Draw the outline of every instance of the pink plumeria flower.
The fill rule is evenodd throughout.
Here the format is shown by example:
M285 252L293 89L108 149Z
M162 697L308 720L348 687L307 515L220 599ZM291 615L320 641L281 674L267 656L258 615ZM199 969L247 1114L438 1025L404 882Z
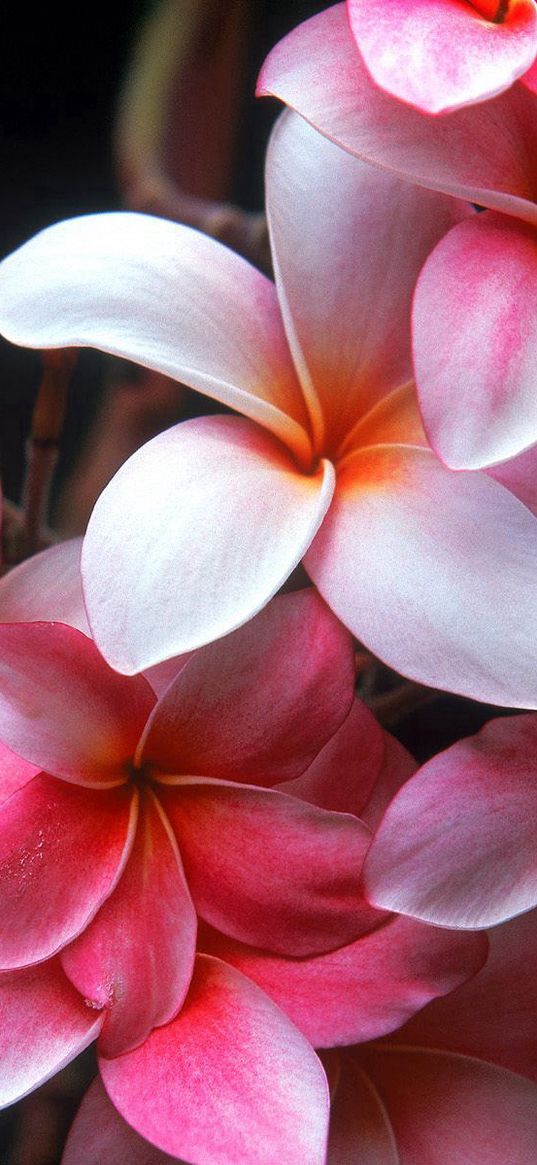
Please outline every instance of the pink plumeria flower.
M93 344L153 366L241 410L246 416L210 416L182 423L155 438L125 464L102 495L91 518L82 555L84 590L93 635L109 663L130 674L225 634L251 617L283 583L300 559L333 612L377 655L411 678L500 704L537 707L537 676L531 644L537 640L537 604L527 578L537 578L537 524L508 490L484 474L449 473L432 452L422 430L412 380L409 325L411 295L424 259L450 226L476 217L469 207L359 164L289 114L275 128L267 161L267 196L277 286L236 255L187 227L139 215L105 215L73 220L47 230L4 262L0 272L0 326L13 341L39 346Z
M519 85L486 104L464 109L438 121L390 99L379 90L358 58L342 4L299 26L272 51L262 71L259 92L274 93L347 151L412 181L468 199L490 209L454 227L431 253L418 282L413 311L414 360L420 407L429 441L446 464L457 469L477 469L510 460L537 442L537 399L534 370L537 360L537 184L535 162L537 151L537 96ZM512 463L513 480L521 484L522 470ZM531 475L525 474L525 489L531 482Z
M534 91L537 87L537 68L533 67L537 53L537 9L534 0L347 0L348 17L356 45L374 81L388 94L428 114L445 113L492 98L507 89L519 78Z

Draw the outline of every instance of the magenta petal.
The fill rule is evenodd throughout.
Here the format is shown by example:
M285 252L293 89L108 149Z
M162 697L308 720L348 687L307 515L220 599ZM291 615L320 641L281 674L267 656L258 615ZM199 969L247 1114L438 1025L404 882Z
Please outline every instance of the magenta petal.
M352 701L355 675L352 638L331 613L316 592L312 589L277 597L251 621L227 637L196 652L157 705L149 722L143 749L143 761L171 773L195 774L269 785L299 775L342 722Z
M251 618L272 597L298 563L319 526L332 497L334 473L327 462L314 474L303 474L282 445L256 425L239 417L217 416L183 422L153 439L126 462L101 496L92 515L84 543L82 571L90 621L96 639L107 658L121 671L131 673L223 636ZM124 536L126 515L131 515L128 540Z
M348 0L350 24L359 49L373 78L386 92L428 113L446 112L493 97L507 88L530 67L537 53L537 12L531 0L508 5L505 19L498 23L483 19L477 5L458 0L389 0Z
M37 767L23 760L14 754L4 745L0 741L0 803L8 799L12 794L32 780L41 770Z
M49 957L77 935L94 915L103 901L112 892L127 859L135 824L135 801L127 788L98 791L78 787L42 774L33 779L0 806L0 879L2 902L0 917L0 967L9 968L37 962Z
M127 865L113 894L106 900L91 924L76 941L63 951L62 964L68 976L81 994L108 1010L99 1045L102 1055L114 1056L139 1044L155 1026L168 1022L176 1015L182 1004L189 986L194 960L197 920L187 888L175 839L156 799L150 793L142 800L136 835Z
M481 968L487 955L488 944L484 935L470 935L424 925L406 918L395 918L351 944L312 958L278 958L208 931L201 938L203 949L232 964L257 983L276 1002L315 1047L355 1043L377 1038L397 1028L432 999L452 991Z
M537 410L534 372L537 359L537 233L533 228L490 211L454 228L429 257L417 283L413 312L414 348L417 387L424 422L430 441L439 455L450 467L476 469L507 459L537 441Z
M16 566L0 579L0 622L32 621L37 620L58 621L74 627L87 634L89 629L83 598L80 571L80 555L82 540L77 538L50 547Z
M286 954L309 954L342 944L378 924L383 916L368 906L358 891L362 862L370 840L369 830L357 819L345 814L328 813L274 790L192 779L192 784L184 783L159 793L178 840L188 883L198 913L214 927L241 941Z
M537 223L532 161L537 145L537 97L518 84L492 101L457 111L444 118L433 118L389 97L374 83L357 50L348 22L345 4L338 4L298 26L272 50L262 69L257 92L274 95L293 108L323 134L357 156L416 182Z
M325 1075L311 1047L267 997L238 971L206 956L199 956L193 982L182 1013L173 1023L155 1031L138 1050L112 1060L100 1059L100 1067L105 1087L113 1103L135 1129L162 1150L204 1165L305 1165L323 1165L328 1121L328 1095Z
M127 779L127 764L133 755L145 721L154 703L154 695L143 677L126 678L113 672L103 660L93 642L79 631L59 623L0 624L0 737L13 751L56 776L82 784L95 786L119 784Z
M58 962L54 960L32 968L0 975L0 1058L2 1066L0 1081L0 1107L5 1107L29 1093L57 1072L74 1058L96 1038L102 1024L102 1017L85 1005L63 974Z
M147 1165L179 1165L177 1158L161 1152L138 1134L125 1122L111 1103L99 1078L93 1081L83 1099L69 1134L60 1165L105 1165Z
M537 855L534 847L537 828L537 788L535 778L535 757L537 746L537 716L529 715L492 721L473 738L462 741L430 760L407 784L391 804L374 839L363 871L366 891L377 905L443 925L476 927L492 925L537 905Z
M345 721L301 776L284 784L279 790L325 809L361 816L361 811L369 798L383 765L385 750L385 734L365 704L355 698Z

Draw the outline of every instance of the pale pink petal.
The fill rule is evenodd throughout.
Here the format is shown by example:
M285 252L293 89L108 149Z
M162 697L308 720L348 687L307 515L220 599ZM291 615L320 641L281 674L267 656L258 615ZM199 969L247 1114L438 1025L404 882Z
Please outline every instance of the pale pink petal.
M517 456L490 468L487 471L494 479L498 481L517 497L537 516L537 444Z
M128 777L128 764L134 754L141 731L154 703L154 695L144 678L119 676L109 668L90 639L75 629L59 623L0 623L0 736L7 746L28 761L64 779L89 786L107 786L123 783Z
M537 361L537 232L531 227L490 211L456 227L438 246L425 265L417 285L413 313L414 352L417 387L426 431L436 452L450 467L475 469L510 458L537 441L537 408L535 388L535 368Z
M280 790L325 809L351 813L359 817L370 795L383 765L385 750L385 734L365 704L355 697L350 711L339 729L301 776L280 786Z
M112 1060L100 1059L100 1068L105 1086L113 1103L135 1129L162 1150L205 1165L253 1165L323 1165L328 1121L328 1093L325 1075L311 1047L267 997L238 971L206 956L199 956L192 987L182 1012L173 1023L157 1030L135 1051Z
M277 791L192 778L167 789L161 786L159 794L177 837L187 880L198 913L213 926L239 940L277 952L296 955L311 954L348 941L382 922L382 914L369 907L359 893L360 871L370 839L369 830L357 819L346 814L328 813Z
M144 670L143 674L151 686L157 697L160 697L177 677L179 672L189 660L192 654L191 651L163 661L155 665Z
M452 1165L456 1162L466 1165L515 1165L534 1165L537 1155L537 1087L531 1081L500 1068L461 1056L431 1051L379 1047L360 1057L385 1107L394 1132L400 1159L406 1165Z
M255 619L223 639L196 652L157 705L147 727L142 760L171 773L195 774L270 785L300 774L342 722L352 702L355 676L352 636L339 623L313 588L275 598Z
M318 446L333 453L356 420L388 392L409 380L412 374L410 347L410 302L418 274L429 252L451 226L474 212L467 205L409 184L353 158L314 131L292 112L282 115L273 132L267 156L267 204L277 285L291 348L317 428Z
M131 846L136 822L136 800L126 788L99 791L79 787L41 774L16 792L0 806L0 860L2 903L0 918L0 967L6 969L40 961L49 957L71 940L86 926L119 879Z
M401 1165L390 1124L384 1107L368 1076L360 1067L353 1056L342 1052L331 1054L326 1066L331 1068L336 1060L335 1085L331 1099L330 1130L326 1165L359 1165ZM323 1064L328 1058L325 1052L322 1057Z
M81 539L77 538L48 548L15 567L0 579L0 621L5 622L44 620L66 623L89 635L89 628L83 600L80 572Z
M8 799L12 794L32 780L40 771L39 767L30 764L14 754L0 741L0 803Z
M90 621L96 639L107 659L120 671L131 673L223 636L251 618L272 597L298 563L326 513L333 491L333 469L326 461L314 474L302 474L284 448L262 429L241 418L217 416L185 422L156 437L127 461L101 496L91 518L83 549L83 580ZM125 539L125 522L130 534Z
M351 36L345 4L338 4L298 26L272 50L263 67L257 88L260 95L273 94L298 112L317 129L355 155L422 185L498 209L537 224L537 206L535 202L534 159L537 142L537 97L519 84L493 100L455 112L437 120L385 95L372 80Z
M481 16L479 0L474 5L462 0L371 0L347 0L351 28L362 56L375 82L388 93L430 114L446 112L493 97L507 88L530 67L537 53L537 12L532 0L507 5L505 19L496 23ZM500 8L500 3L489 7Z
M487 956L488 944L484 935L463 933L429 926L404 918L392 918L379 928L352 943L315 957L297 959L276 957L208 930L199 937L202 949L235 966L260 986L281 1008L315 1047L327 1047L375 1039L399 1027L432 999L450 992L479 970Z
M530 512L507 491L485 474L450 472L428 450L393 446L356 452L339 468L337 495L319 533L304 559L307 570L334 612L376 655L400 672L430 686L450 690L488 702L523 707L537 706L537 676L533 647L537 634L537 608L535 589L537 574L537 525Z
M138 1165L180 1165L177 1158L161 1152L138 1134L125 1122L111 1103L98 1077L91 1085L83 1099L69 1134L60 1165Z
M452 993L432 1003L408 1023L395 1037L398 1043L436 1047L486 1059L537 1080L537 978L535 971L537 960L537 911L531 911L489 931L489 955L485 964L476 976Z
M108 1010L99 1044L101 1053L108 1056L117 1055L139 1044L155 1026L166 1023L176 1015L185 998L192 972L196 938L196 916L188 891L176 842L155 798L150 792L142 799L136 835L128 862L114 893L106 900L91 924L62 954L62 964L69 978L82 995Z
M0 1080L0 1107L4 1107L28 1094L70 1062L96 1038L102 1024L102 1017L86 1005L65 977L57 961L52 960L37 967L0 974L0 1058L2 1065Z
M537 791L535 758L537 747L537 715L492 720L474 737L462 741L432 759L403 787L388 809L370 849L363 873L366 892L377 905L443 925L477 927L493 925L537 905L537 856L535 845L537 826Z
M94 346L163 373L243 412L275 433L298 453L307 454L309 442L305 429L305 409L283 331L274 284L242 258L200 232L166 220L134 213L86 215L49 227L5 260L0 270L0 329L12 342L32 347Z

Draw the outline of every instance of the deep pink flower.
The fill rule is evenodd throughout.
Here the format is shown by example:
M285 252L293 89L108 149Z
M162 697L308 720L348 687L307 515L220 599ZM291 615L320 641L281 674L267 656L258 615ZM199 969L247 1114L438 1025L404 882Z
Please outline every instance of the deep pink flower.
M410 378L409 313L414 282L427 254L452 223L475 217L468 208L360 165L289 115L275 129L267 162L267 193L277 287L237 256L187 227L138 215L104 215L70 221L45 232L3 264L0 276L2 326L11 339L40 346L87 343L118 352L176 376L246 413L246 418L211 416L183 423L158 436L130 459L102 495L90 522L83 553L84 586L92 628L100 648L117 669L130 673L225 634L260 609L301 559L328 604L365 644L395 668L422 681L500 703L530 707L537 703L537 674L526 644L537 635L537 606L526 580L537 575L537 525L511 493L486 475L449 473L432 453L422 431Z
M274 93L347 151L417 183L465 198L490 209L453 228L432 252L418 281L413 313L414 359L420 407L429 440L443 460L453 468L479 468L512 458L537 441L537 399L534 372L537 356L537 173L537 96L519 85L491 101L452 114L438 121L390 99L375 86L357 52L342 4L299 26L272 51L261 73L259 92ZM516 466L506 467L502 480L521 473Z
M519 77L534 91L537 85L537 69L531 68L537 55L537 9L533 0L347 0L349 21L357 46L374 81L389 94L429 114L445 113L495 96L511 86Z

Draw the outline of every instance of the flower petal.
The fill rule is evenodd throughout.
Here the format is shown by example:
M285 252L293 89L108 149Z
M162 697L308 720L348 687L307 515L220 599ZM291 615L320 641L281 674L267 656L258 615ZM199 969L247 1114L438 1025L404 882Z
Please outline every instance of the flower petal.
M537 12L532 0L506 5L507 11L504 19L497 23L481 18L479 1L474 5L456 0L392 0L388 6L384 0L348 0L350 25L358 47L375 82L389 94L430 114L443 113L493 97L507 88L530 67L537 54Z
M327 462L311 476L301 473L283 447L260 428L240 418L218 416L187 421L156 437L130 458L102 494L91 518L83 549L82 568L86 601L93 633L105 656L119 671L131 673L221 637L252 617L275 593L301 559L329 505L333 488L333 469ZM125 521L129 521L129 538L125 540Z
M78 538L51 546L16 566L0 579L0 621L5 622L44 620L63 622L89 635L89 627L84 605L80 573L80 555L82 540Z
M436 452L450 467L475 469L510 458L537 441L537 406L535 400L535 366L537 359L537 234L534 228L490 211L456 227L438 246L425 265L417 285L413 311L414 349L417 387L426 430Z
M206 956L199 956L193 983L182 1013L173 1023L155 1031L138 1050L112 1060L100 1059L100 1067L105 1087L113 1103L138 1132L166 1152L208 1165L271 1165L283 1160L288 1165L323 1165L328 1121L328 1098L326 1080L320 1064L310 1046L268 998L238 971Z
M208 930L201 937L201 949L230 963L256 982L275 1001L315 1047L328 1047L374 1039L393 1031L432 999L452 991L481 968L487 955L488 944L484 935L469 935L424 925L406 918L392 918L376 930L347 945L314 957L297 959L276 957Z
M142 759L166 771L208 776L270 785L300 774L342 722L352 701L355 675L352 639L312 588L275 598L255 619L223 639L196 652L157 705L147 727Z
M36 967L0 974L0 1058L2 1065L0 1081L0 1107L4 1107L23 1097L43 1083L72 1060L96 1038L102 1025L102 1017L86 1006L65 977L56 959Z
M136 823L136 801L125 787L101 791L81 788L42 774L20 789L0 806L0 880L2 892L2 911L0 915L0 967L7 969L44 960L74 938L90 920L117 883L128 856Z
M0 741L0 803L6 800L16 791L24 786L40 772L40 768L30 764L14 754Z
M537 706L537 677L533 644L537 638L535 588L537 573L537 524L526 508L488 475L450 472L428 450L388 446L356 452L340 467L336 497L320 531L305 558L305 566L331 608L372 651L398 671L424 683L492 703L518 707Z
M366 891L374 903L387 909L392 909L442 925L473 927L494 925L537 904L537 859L534 848L537 825L537 791L535 778L537 739L537 716L529 715L491 721L474 737L462 741L430 760L402 789L388 809L369 852L363 873Z
M179 1165L177 1158L162 1152L145 1140L126 1123L111 1103L98 1076L86 1092L69 1133L60 1165L115 1165Z
M367 1074L363 1072L354 1058L344 1053L337 1053L339 1070L331 1101L330 1130L326 1165L356 1165L357 1158L361 1165L401 1165L395 1144L392 1130L383 1105ZM328 1058L325 1052L322 1057L323 1062ZM335 1056L334 1052L330 1057L331 1062Z
M474 212L444 195L425 191L355 159L314 131L292 112L281 116L272 134L267 157L267 203L277 285L291 348L311 409L317 423L319 447L334 451L359 417L375 405L379 398L409 380L412 374L410 347L410 302L419 271L431 250L451 226Z
M239 256L197 230L136 212L82 216L46 229L5 260L0 269L0 330L13 342L31 347L94 346L159 371L239 410L268 428L303 456L309 448L304 405L283 332L274 284Z
M186 996L193 968L196 938L196 916L188 891L175 839L156 799L150 793L142 799L136 835L127 865L113 894L105 901L90 926L62 953L62 964L67 975L79 992L100 1007L108 1009L99 1044L101 1054L109 1056L118 1055L142 1042L154 1027L168 1022L176 1015Z
M127 764L134 754L141 731L154 702L154 695L143 677L120 677L108 667L92 641L76 629L57 623L0 624L0 736L10 749L56 776L89 786L110 786L127 780Z
M188 883L198 913L213 926L239 940L277 952L296 955L309 954L339 945L381 923L383 915L365 904L358 891L361 867L370 839L369 831L359 820L346 814L328 813L272 789L264 789L193 778L166 790L162 785L159 794L177 837Z
M347 20L346 5L340 3L298 26L272 50L262 69L258 85L259 95L274 95L292 107L323 134L357 156L415 182L537 223L533 161L537 144L537 97L518 84L496 99L451 113L449 117L437 119L391 99L374 84L358 52Z

